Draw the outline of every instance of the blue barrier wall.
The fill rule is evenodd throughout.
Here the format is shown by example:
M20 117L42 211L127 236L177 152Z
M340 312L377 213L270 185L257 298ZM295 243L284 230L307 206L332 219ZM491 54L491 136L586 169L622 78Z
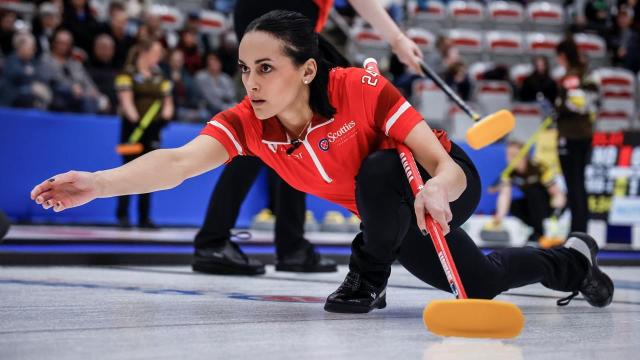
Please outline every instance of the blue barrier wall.
M104 116L50 113L32 110L0 109L0 121L2 125L0 147L0 206L9 216L18 221L60 223L100 223L109 224L115 222L116 199L100 199L84 206L59 213L44 210L30 200L29 193L33 186L51 176L71 169L93 171L118 166L121 158L113 151L119 137L119 118ZM154 193L152 200L152 219L159 224L200 226L212 189L222 169L216 170L187 181L175 189ZM475 151L463 146L478 167L483 183L483 196L477 213L492 213L495 205L495 196L486 195L486 188L499 174L505 163L503 145L493 145L480 151ZM267 204L267 191L266 176L262 174L250 192L241 210L237 226L246 228L250 223L251 217ZM198 134L202 126L189 124L172 124L163 131L163 147L177 147L187 142ZM310 195L306 204L320 219L327 210L336 210L348 214L347 210ZM131 214L134 221L136 212L132 209Z

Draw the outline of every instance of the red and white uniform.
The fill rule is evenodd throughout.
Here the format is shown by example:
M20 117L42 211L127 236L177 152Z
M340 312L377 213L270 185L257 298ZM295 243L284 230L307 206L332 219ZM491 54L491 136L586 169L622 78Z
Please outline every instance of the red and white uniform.
M273 169L289 184L300 191L318 196L343 206L358 215L355 198L355 179L363 159L371 153L381 149L394 148L394 142L403 142L409 133L423 118L401 95L396 88L381 76L360 68L336 68L331 70L328 89L330 101L337 111L332 119L314 117L301 145L289 156L286 151L290 146L290 139L283 126L276 117L260 121L255 115L248 98L232 108L215 115L201 133L213 137L223 144L231 158L240 155L256 156ZM434 131L445 149L449 152L451 145L444 131Z

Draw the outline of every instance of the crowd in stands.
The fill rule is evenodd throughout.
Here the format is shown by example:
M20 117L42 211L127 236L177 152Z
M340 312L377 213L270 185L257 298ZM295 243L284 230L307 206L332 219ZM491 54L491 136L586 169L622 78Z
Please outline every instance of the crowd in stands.
M199 32L198 12L185 14L184 26L176 31L168 31L157 16L146 10L151 1L127 0L109 2L105 15L99 18L90 6L89 0L35 0L35 12L27 16L9 7L0 8L0 106L47 109L53 111L88 113L116 114L118 109L114 80L127 64L130 50L142 39L159 38L165 47L165 56L160 67L173 84L173 96L176 107L175 118L180 121L199 122L207 120L211 115L236 103L240 94L235 61L237 41L230 30L213 39ZM611 65L628 69L637 74L640 69L640 16L635 15L640 9L638 0L569 0L565 5L570 21L569 32L595 33L605 39ZM520 82L514 83L509 75L509 66L498 64L484 71L481 78L511 81L515 98L520 101L535 101L540 93L550 100L555 99L557 91L550 63L553 59L538 56L532 59L533 72ZM425 54L425 62L465 99L469 99L473 93L468 64L445 35L440 33L434 50ZM407 96L411 96L411 83L417 76L408 72L397 60L392 59L390 69L395 83ZM203 6L229 15L233 8L233 0L202 0ZM406 2L394 1L389 11L398 22L406 18ZM346 1L338 0L334 3L339 13L347 17L354 16ZM417 7L427 6L428 0L417 0Z
M27 16L11 8L0 8L0 106L43 109L53 111L84 113L116 114L118 110L117 98L114 82L116 77L131 62L130 53L137 43L148 38L160 39L165 48L165 55L160 67L173 84L173 96L176 107L175 120L197 122L205 121L214 113L233 105L237 100L237 83L232 79L237 67L235 63L235 44L226 33L214 41L198 32L195 14L190 14L181 30L172 33L162 27L159 17L130 4L139 5L137 1L110 1L103 21L99 20L87 0L33 1L35 12Z
M635 16L640 10L640 3L636 0L569 0L564 2L568 25L561 35L564 37L579 33L594 34L604 39L607 48L606 65L629 70L637 75L640 70L640 16ZM480 74L475 74L479 79L509 81L513 91L514 101L531 102L539 100L538 93L553 103L557 93L556 83L557 77L551 72L555 59L551 56L535 56L531 55L531 66L533 71L524 78L516 81L510 76L510 64L493 63ZM472 97L473 78L469 71L470 62L464 59L443 32L438 36L434 50L425 54L425 62L467 101ZM393 58L391 69L395 76L395 83L407 96L411 96L411 81L417 78L409 73ZM417 0L417 11L428 11L429 0ZM526 6L530 1L522 0L517 2ZM438 0L446 5L454 0ZM492 0L480 1L480 3L488 4ZM585 55L585 63L589 62Z

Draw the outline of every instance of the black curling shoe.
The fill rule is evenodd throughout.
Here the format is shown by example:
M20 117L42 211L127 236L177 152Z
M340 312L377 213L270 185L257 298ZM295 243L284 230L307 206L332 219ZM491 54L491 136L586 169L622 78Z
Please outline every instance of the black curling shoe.
M265 268L263 264L257 260L249 258L240 248L237 244L231 241L226 241L224 245L218 247L198 248L195 251L192 266L193 271L211 274L232 275L260 275L265 273Z
M386 283L378 288L365 279L358 273L350 271L343 282L336 291L328 296L324 307L325 311L340 313L367 313L374 309L382 309L386 307Z
M323 257L317 252L313 246L308 246L288 255L278 259L275 266L276 271L309 273L332 272L337 272L337 264L334 260Z
M590 305L597 307L604 307L608 305L612 302L614 290L614 286L612 281L608 275L601 271L597 263L597 254L599 249L595 240L589 234L578 232L574 232L569 235L564 246L579 252L589 259L590 267L585 278L580 285L579 291ZM575 290L572 294L565 298L558 300L557 304L560 306L565 306L579 293Z

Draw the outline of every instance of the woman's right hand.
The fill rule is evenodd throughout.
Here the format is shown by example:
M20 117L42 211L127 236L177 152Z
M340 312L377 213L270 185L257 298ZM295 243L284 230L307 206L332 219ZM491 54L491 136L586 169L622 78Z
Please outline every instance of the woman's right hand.
M453 217L452 214L445 189L431 181L431 178L419 193L415 195L414 207L418 226L426 236L428 233L425 217L426 214L430 214L434 221L440 225L443 235L447 235L450 231L449 223L451 222Z
M52 208L56 212L83 205L99 197L100 189L96 173L77 171L70 171L66 173L56 175L49 179L34 187L31 193L31 199L46 209Z

